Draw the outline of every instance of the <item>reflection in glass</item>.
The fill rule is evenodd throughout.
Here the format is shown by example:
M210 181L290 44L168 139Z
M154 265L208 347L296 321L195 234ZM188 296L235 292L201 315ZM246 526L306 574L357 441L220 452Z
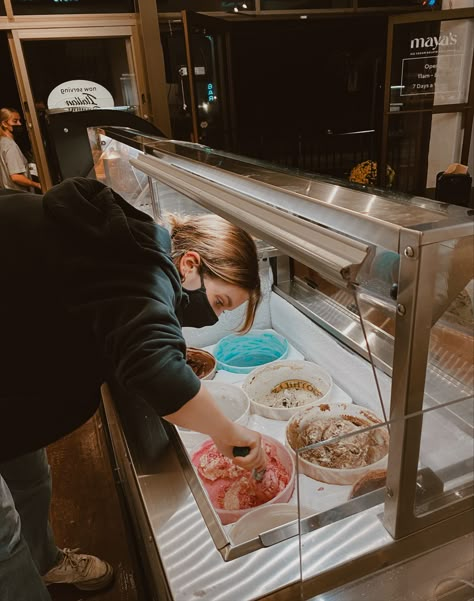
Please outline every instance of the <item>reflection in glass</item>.
M228 148L228 127L224 114L224 99L226 95L226 79L220 67L226 62L222 54L225 50L224 38L219 31L213 32L199 24L199 16L194 16L196 23L193 22L193 17L189 17L189 40L194 72L193 79L198 136L197 142L216 148ZM173 138L181 140L193 140L191 83L188 71L185 38L182 31L178 28L174 31L162 31L167 81L169 85L168 101L173 131Z
M380 520L385 494L386 463L389 440L387 427L375 416L380 415L374 405L374 411L354 404L341 405L337 403L302 411L294 416L288 423L287 429L290 446L298 442L295 437L295 428L302 435L299 441L316 442L295 450L301 563L301 577L302 581L359 557L391 541Z
M203 208L198 204L192 200L190 198L157 180L153 180L152 184L154 196L158 207L158 213L160 216L168 213L172 213L182 215L199 215L211 212Z
M125 38L107 38L103 39L80 39L68 40L64 39L27 41L23 42L26 65L36 107L43 110L47 108L48 97L53 89L60 84L73 80L87 80L104 86L112 96L116 107L124 106L125 102L121 77L124 74L130 75ZM56 58L52 63L49 59L52 55ZM44 65L50 63L49 68L44 70Z
M400 191L420 194L424 195L426 186L428 166L429 147L433 115L429 112L390 115L389 121L387 162L395 171L393 183L393 188Z
M444 171L452 162L461 162L461 151L464 133L462 126L463 116L461 112L434 114L430 112L407 113L403 112L389 115L387 164L394 170L392 187L398 191L414 193L434 198L437 174Z
M415 515L421 516L472 495L473 491L473 476L474 472L473 443L474 407L472 394L468 398L447 406L423 414L423 421L418 478L415 499Z
M311 571L314 576L315 562L321 566L321 571L362 555L382 541L388 545L392 539L382 526L383 504L386 496L387 458L389 431L399 420L393 420L387 423L374 423L374 411L354 404L339 407L335 404L328 404L302 410L290 419L287 428L288 445L295 450L302 561L302 579ZM415 505L412 513L418 517L473 495L473 394L444 404L426 403L424 412L417 412L404 418L406 428L410 431L410 422L422 420L423 432L416 477L413 482ZM352 518L337 529L329 529L311 542L302 535L333 525L347 518ZM332 548L325 542L331 540Z
M443 242L437 245L436 268L432 290L425 292L425 311L430 311L432 324L422 410L402 418L413 448L418 448L413 437L421 437L419 456L409 458L418 468L416 480L404 482L403 490L412 490L414 505L411 510L413 517L423 516L472 495L474 464L472 456L474 428L474 367L471 360L474 355L474 316L473 307L474 285L474 257L472 236ZM377 453L379 444L384 444L384 430L396 424L400 428L400 418L379 426L355 422L352 416L367 420L369 407L384 421L375 396L366 399L365 408L349 405L338 411L330 404L308 410L291 419L288 426L288 443L295 449L299 476L299 502L305 509L308 503L318 514L309 521L302 521L302 531L319 528L383 502L384 493L371 494L375 490L383 490L386 466ZM354 305L354 312L362 318L367 335L364 340L374 350L376 346L374 334L379 328L379 315L384 315L383 329L390 337L394 332L395 312L389 301L385 304L389 310L383 314L381 307L389 295L389 281L398 282L399 258L397 254L377 247L359 274L358 298ZM333 292L318 278L317 289L341 303L340 292ZM361 493L369 504L351 502ZM360 463L362 458L369 458L366 466ZM351 296L347 292L345 305Z
M139 155L140 151L109 138L96 129L88 128L90 146L94 161L94 178L113 189L132 205L155 218L155 209L148 184L148 177L142 172L134 168L129 161Z
M449 576L451 577L442 578L434 588L434 594L433 601L451 601L454 594L456 601L471 601L474 593L474 582L466 578ZM466 568L468 573L472 573L472 564L469 562L462 567Z

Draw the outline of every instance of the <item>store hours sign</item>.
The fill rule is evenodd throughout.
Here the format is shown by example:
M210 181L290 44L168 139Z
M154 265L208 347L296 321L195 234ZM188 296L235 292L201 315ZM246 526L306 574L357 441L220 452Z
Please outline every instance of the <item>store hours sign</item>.
M402 58L400 96L410 96L430 94L457 96L460 90L463 56L462 40L459 32L447 30L436 35L420 36L412 36L409 40L408 56Z
M48 109L60 109L65 111L76 112L80 111L114 107L114 101L112 96L108 90L103 86L95 82L84 80L69 80L55 87L49 95L47 103Z

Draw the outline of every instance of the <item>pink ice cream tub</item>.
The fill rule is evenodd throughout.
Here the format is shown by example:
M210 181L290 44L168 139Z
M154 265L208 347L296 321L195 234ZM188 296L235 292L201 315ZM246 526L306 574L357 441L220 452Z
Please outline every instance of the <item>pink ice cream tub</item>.
M251 472L235 465L231 460L220 453L211 439L204 442L192 455L192 462L216 512L224 525L235 522L241 517L255 508L276 503L284 503L289 501L293 493L295 482L295 470L293 458L287 448L277 440L268 436L263 436L263 443L267 456L267 464L265 473L261 481L255 479Z

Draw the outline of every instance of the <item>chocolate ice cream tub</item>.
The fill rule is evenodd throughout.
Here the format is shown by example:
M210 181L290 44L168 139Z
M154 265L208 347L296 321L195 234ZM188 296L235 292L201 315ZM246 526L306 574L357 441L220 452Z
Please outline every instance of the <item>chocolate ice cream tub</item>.
M344 485L353 484L369 471L386 468L389 444L389 437L387 428L376 414L370 410L358 405L339 403L331 404L323 403L313 407L301 410L290 419L286 428L286 443L294 457L299 454L298 462L300 471L315 480L331 484ZM339 441L331 442L334 438L343 436ZM315 446L314 445L328 440L327 444Z
M188 347L186 353L186 360L188 364L199 378L203 380L212 380L216 373L216 360L212 354L202 349L192 347Z

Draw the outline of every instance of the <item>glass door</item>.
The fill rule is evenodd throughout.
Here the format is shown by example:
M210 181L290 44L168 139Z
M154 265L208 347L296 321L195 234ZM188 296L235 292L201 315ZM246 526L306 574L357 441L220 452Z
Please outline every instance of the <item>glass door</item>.
M474 36L474 9L458 9L432 12L428 14L407 14L389 17L383 125L380 159L379 183L385 187L392 179L394 188L406 192L434 197L437 174L444 171L450 163L460 163L468 165L474 112L473 58Z
M179 71L184 97L184 102L191 115L191 140L219 149L232 150L234 145L234 112L232 108L233 91L230 58L230 32L231 24L225 20L206 16L190 11L182 11L186 57L186 65L181 67Z
M38 158L40 175L45 189L58 181L58 168L51 123L53 114L103 108L112 108L142 115L141 99L144 82L139 61L137 57L134 27L126 26L108 27L91 27L78 29L14 30L11 35L10 45L17 73L17 79L22 82L20 89L25 117L35 142L35 154ZM90 151L87 140L83 148Z

